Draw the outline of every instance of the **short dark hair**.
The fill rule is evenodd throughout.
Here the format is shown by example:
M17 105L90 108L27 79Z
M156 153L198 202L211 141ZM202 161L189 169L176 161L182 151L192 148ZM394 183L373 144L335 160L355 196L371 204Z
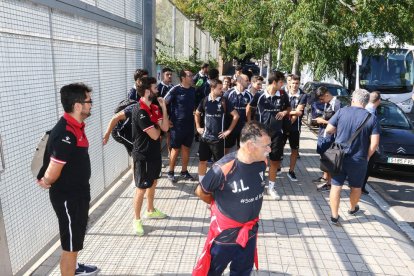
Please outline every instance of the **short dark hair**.
M208 73L208 77L210 80L217 79L218 79L219 75L219 71L215 68L211 68L213 69L210 69Z
M143 97L145 94L145 90L150 90L152 84L156 84L157 82L157 80L153 77L143 77L139 80L141 80L141 84L137 87L137 94L141 97Z
M240 65L236 65L235 67L235 71L240 71L244 68Z
M221 84L222 86L223 82L221 80L217 79L213 79L211 80L210 81L210 87L213 89L217 87L217 85Z
M187 73L186 75L186 71L191 72L191 70L187 69L182 69L181 71L180 69L179 76L180 81L182 81L182 79L186 77Z
M369 102L371 103L375 103L381 99L381 93L378 91L374 91L370 92Z
M300 77L297 75L293 74L291 77L291 80L300 81Z
M250 140L255 140L265 135L269 135L267 130L265 129L264 125L256 121L249 121L251 122L247 122L241 131L240 138L240 143L244 143Z
M201 69L208 68L209 66L209 64L208 63L204 63L201 65Z
M250 82L253 75L253 72L248 70L242 70L242 74L245 74L248 78Z
M167 72L172 72L172 69L168 68L170 67L166 67L162 69L162 74L166 73Z
M252 83L254 83L258 81L262 81L265 79L261 76L253 76L251 80Z
M66 113L71 113L73 112L73 108L75 103L80 103L84 102L87 97L86 93L88 93L92 91L92 89L83 83L72 83L64 86L60 89L61 101L63 108Z
M145 75L147 75L148 77L149 74L147 70L145 69L137 69L134 74L134 80L136 81L140 79Z
M269 85L273 83L273 82L277 82L281 80L285 81L285 77L283 73L279 71L273 71L275 72L271 72L268 79L268 83Z
M315 96L316 94L316 98L319 98L323 96L328 93L330 93L328 89L326 88L328 87L322 86L321 86L317 88L316 92Z
M226 80L228 80L231 85L232 81L232 78L228 76L224 76L226 77L223 77L223 81Z

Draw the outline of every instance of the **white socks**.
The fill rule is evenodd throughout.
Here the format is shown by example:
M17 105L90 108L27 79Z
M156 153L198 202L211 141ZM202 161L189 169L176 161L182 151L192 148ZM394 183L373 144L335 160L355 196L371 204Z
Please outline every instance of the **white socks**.
M273 189L275 185L275 182L273 181L269 181L268 189L269 187L269 189Z

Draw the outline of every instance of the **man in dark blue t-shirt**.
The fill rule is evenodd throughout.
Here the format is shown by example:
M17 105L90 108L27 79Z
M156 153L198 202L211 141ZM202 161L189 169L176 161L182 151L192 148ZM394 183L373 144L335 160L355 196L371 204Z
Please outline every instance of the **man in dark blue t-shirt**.
M339 221L338 209L339 211L340 193L345 179L348 178L350 189L351 187L349 214L353 215L357 213L359 209L358 203L361 195L361 190L365 177L369 158L373 155L379 144L379 136L380 130L378 122L375 115L371 115L365 108L369 98L369 92L363 89L359 89L353 92L351 106L340 109L329 121L326 132L330 134L336 133L335 143L341 144L345 147L346 151L342 167L342 172L336 175L332 176L332 186L330 192L331 218L331 222L337 225ZM367 121L356 138L352 141L351 145L347 145L347 142L350 138L364 122L366 119Z
M284 143L285 145L288 139L291 150L289 169L289 171L287 175L291 181L297 181L297 179L294 170L298 156L299 149L300 135L301 130L302 120L303 111L306 105L307 101L307 95L299 90L299 85L300 81L300 77L296 75L291 75L290 88L288 94L291 110L287 119L286 125L287 124L289 129L285 129L283 134L284 138Z
M134 87L132 87L128 93L128 99L138 101L140 97L139 96L137 92L137 88L140 84L141 82L141 78L146 77L148 77L148 71L144 69L137 69L134 74L134 80L135 82Z
M162 77L162 81L157 85L158 95L161 97L165 97L169 90L174 86L172 83L172 71L170 68L166 67L167 68L163 68L161 73Z
M250 83L248 76L244 74L240 74L242 75L237 76L236 85L235 87L229 90L224 93L223 97L227 99L229 103L238 113L240 117L235 128L229 136L225 140L225 152L228 153L232 147L236 145L238 149L239 147L241 130L246 122L246 107L251 100L253 96L246 90ZM230 122L226 122L227 126Z
M222 80L210 80L211 91L209 95L201 101L196 111L195 116L196 128L201 137L199 145L199 164L198 169L199 181L201 182L207 170L207 159L208 161L212 156L215 162L223 157L224 153L224 140L233 130L237 123L239 116L236 110L233 109L226 99L222 97ZM229 127L225 131L225 116L232 116L232 121ZM201 120L202 114L204 118L203 122Z
M193 271L193 275L221 275L229 263L232 275L250 275L255 257L256 245L256 237L258 230L258 217L261 210L265 183L266 160L270 150L270 138L262 125L256 122L250 122L245 125L241 132L240 149L225 156L213 165L212 169L208 171L205 177L196 189L196 193L205 203L211 203L212 217L209 236L199 261ZM210 268L203 266L205 258L211 258ZM245 240L243 244L240 239Z
M180 176L184 179L194 180L193 176L190 175L187 169L188 163L189 162L190 148L192 144L194 135L194 117L193 113L195 108L195 89L191 86L193 76L192 72L188 70L181 70L179 74L180 84L173 87L164 98L168 106L170 123L170 142L171 150L169 166L168 179L174 183L178 180L175 177L174 172L176 161L181 150L182 170Z
M281 156L282 158L284 145L283 136L283 120L290 113L291 109L289 101L289 98L283 89L281 89L284 83L284 77L283 73L276 71L271 74L268 79L268 87L264 92L256 94L250 103L247 107L247 117L249 121L252 108L256 110L256 120L265 125L271 137L272 143L271 148L271 152L269 155L270 162L269 175L269 181L268 192L271 197L276 200L281 199L276 190L275 185L277 170L280 166Z

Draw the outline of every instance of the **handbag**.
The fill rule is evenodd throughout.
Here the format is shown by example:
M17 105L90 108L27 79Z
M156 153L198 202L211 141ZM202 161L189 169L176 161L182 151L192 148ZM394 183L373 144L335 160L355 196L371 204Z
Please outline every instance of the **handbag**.
M346 151L350 146L353 141L358 135L371 116L371 114L369 113L362 124L349 139L345 146L341 144L334 142L325 152L321 154L320 163L320 169L325 172L329 172L332 175L336 175L342 172L342 167L344 158Z

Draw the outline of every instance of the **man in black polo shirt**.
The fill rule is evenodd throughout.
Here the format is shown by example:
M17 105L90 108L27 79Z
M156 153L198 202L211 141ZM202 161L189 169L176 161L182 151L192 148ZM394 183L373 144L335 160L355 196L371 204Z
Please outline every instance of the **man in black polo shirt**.
M280 166L280 161L283 154L284 141L283 140L283 119L290 113L291 109L288 96L285 91L281 89L284 83L284 74L276 70L276 72L271 73L268 79L268 87L264 92L256 94L250 103L247 107L247 119L250 120L252 107L256 110L256 120L265 125L271 137L272 142L271 147L271 152L269 155L270 162L269 175L269 180L268 193L274 199L279 200L280 198L275 188L275 183L277 170Z
M198 169L199 181L201 182L207 170L207 159L208 161L212 156L215 162L223 157L224 153L224 140L232 131L236 125L239 116L236 110L234 110L222 96L222 80L210 80L211 91L207 98L203 99L196 110L195 117L196 127L198 132L201 136L199 146L199 164ZM225 117L230 115L232 116L232 122L227 130L224 130ZM204 122L201 122L201 115L204 114Z
M190 175L187 169L188 163L189 162L190 148L192 144L194 135L194 115L193 115L195 103L195 91L192 85L192 80L193 76L191 71L187 70L181 70L179 74L180 80L180 84L173 87L164 98L169 107L171 127L170 128L170 141L171 149L168 178L171 182L175 183L177 180L174 175L174 171L177 159L180 152L181 151L182 170L180 176L184 179L194 180L193 176Z
M168 216L154 207L155 188L161 171L161 162L160 139L161 130L168 131L168 118L164 99L160 97L157 99L161 107L162 111L159 110L158 106L152 103L157 94L156 79L152 77L145 77L141 79L141 85L137 87L137 91L140 98L138 104L134 107L132 117L133 147L132 155L134 162L134 174L135 184L137 188L134 199L134 205L135 217L133 225L136 233L139 236L145 235L140 215L145 193L147 194L147 207L146 218L162 219Z
M87 226L90 198L90 186L89 181L91 173L91 166L88 151L89 143L84 131L85 125L84 120L91 115L91 89L82 83L74 83L62 87L60 91L62 105L65 112L51 132L47 143L42 167L37 177L37 182L40 187L48 189L51 202L58 219L61 244L63 250L60 261L61 275L92 275L97 272L97 266L78 264L77 259L78 252L82 250Z

